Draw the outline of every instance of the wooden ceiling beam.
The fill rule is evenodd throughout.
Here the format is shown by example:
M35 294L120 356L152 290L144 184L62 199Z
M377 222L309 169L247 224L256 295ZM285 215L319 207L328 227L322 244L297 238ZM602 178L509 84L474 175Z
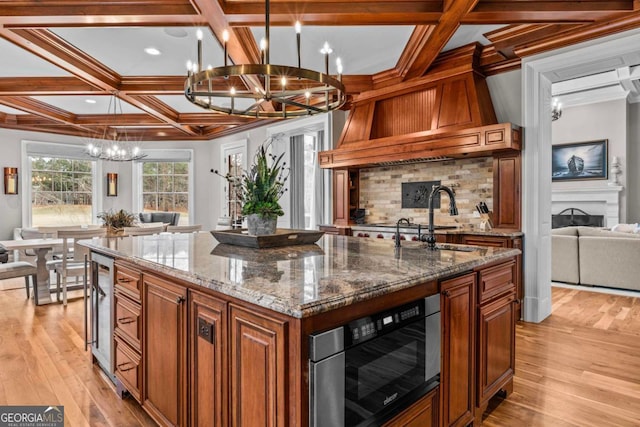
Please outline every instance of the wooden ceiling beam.
M197 12L188 0L139 0L134 2L126 0L72 1L43 0L35 1L11 1L3 0L0 4L0 22L6 28L43 28L61 26L72 26L139 25L168 25L173 24L194 25L198 18Z
M445 9L438 24L428 30L428 40L422 44L421 50L417 52L411 66L404 71L403 80L420 77L426 72L459 27L461 18L476 6L479 0L448 0L445 4Z
M610 35L640 27L640 11L625 14L625 15L615 19L583 26L560 33L553 34L543 38L527 42L515 47L514 54L521 58L566 46Z
M562 32L579 28L585 24L524 24L520 25L512 25L495 30L484 35L488 40L492 42L492 47L503 56L507 59L515 59L517 56L514 51L516 46L552 35L556 35Z
M626 13L634 10L633 0L553 0L531 1L495 0L481 0L475 8L461 19L461 24L532 23L544 23L548 22L561 23L577 23L592 22L616 16L621 13Z
M75 77L22 77L18 78L10 77L0 77L0 96L25 96L48 95L93 95L100 94L105 92Z
M75 122L77 124L85 126L126 126L137 125L141 126L150 125L161 125L166 123L154 117L152 117L147 114L85 114L80 115L76 115Z
M153 96L141 95L132 96L127 94L121 94L120 97L123 100L140 109L180 130L186 134L192 136L200 135L200 132L192 126L184 125L178 121L178 113L170 107Z
M119 92L121 77L116 73L48 30L6 30L0 29L0 36L4 37L48 61L70 72L80 79L104 91ZM184 126L177 122L177 114L174 110L169 111L167 106L155 98L145 101L133 97L123 92L119 97L123 100L131 104L153 116L179 129L187 135L199 135L198 131L190 126Z
M315 2L275 2L270 4L270 21L272 26L292 26L297 19L305 25L402 25L433 24L439 21L442 11L442 0L425 0L423 1L327 1ZM259 26L264 25L264 2L226 2L222 5L229 25L234 26Z
M6 96L4 97L0 97L0 104L38 116L59 123L78 129L83 132L93 132L90 128L76 123L76 115L70 112L66 111L29 97L16 97Z

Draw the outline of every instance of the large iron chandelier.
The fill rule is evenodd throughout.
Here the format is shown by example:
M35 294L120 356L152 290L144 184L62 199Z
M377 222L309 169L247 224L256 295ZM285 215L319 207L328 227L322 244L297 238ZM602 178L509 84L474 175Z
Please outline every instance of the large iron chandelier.
M105 126L101 139L92 141L86 145L86 152L90 157L103 160L121 162L138 160L147 157L134 141L130 141L125 128L121 134L115 128L110 131L109 126ZM115 91L110 98L107 112L113 119L112 123L118 123L117 114L123 115L121 102Z
M229 34L227 30L223 31L224 66L203 69L202 58L202 32L198 30L197 55L197 62L189 61L187 65L187 78L185 82L185 96L191 102L203 108L233 115L260 118L289 118L327 112L340 108L346 101L345 89L342 83L342 64L339 58L336 60L337 76L329 76L329 56L333 51L326 41L320 52L325 56L325 73L307 69L301 67L300 52L301 52L300 39L301 26L299 22L295 23L297 47L297 67L270 64L270 0L265 0L265 37L260 41L261 60L259 64L228 65L227 45ZM236 99L250 99L253 103L246 108L236 106Z

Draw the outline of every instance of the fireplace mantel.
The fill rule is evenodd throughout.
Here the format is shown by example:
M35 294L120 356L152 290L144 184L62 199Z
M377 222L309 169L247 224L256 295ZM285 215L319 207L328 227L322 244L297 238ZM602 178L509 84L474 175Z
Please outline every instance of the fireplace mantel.
M619 223L619 207L620 193L624 187L621 186L609 186L569 188L552 188L552 213L556 214L564 209L573 207L581 209L592 215L605 215L605 226L610 227Z

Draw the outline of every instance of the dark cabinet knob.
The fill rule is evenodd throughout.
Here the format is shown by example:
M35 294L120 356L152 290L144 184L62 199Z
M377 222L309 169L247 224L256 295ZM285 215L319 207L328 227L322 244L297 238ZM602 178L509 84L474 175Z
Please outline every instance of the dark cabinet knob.
M450 297L451 294L450 294L449 290L445 290L441 292L442 295L446 297Z
M178 296L176 299L176 303L179 304L183 303L185 300L185 298L181 296Z

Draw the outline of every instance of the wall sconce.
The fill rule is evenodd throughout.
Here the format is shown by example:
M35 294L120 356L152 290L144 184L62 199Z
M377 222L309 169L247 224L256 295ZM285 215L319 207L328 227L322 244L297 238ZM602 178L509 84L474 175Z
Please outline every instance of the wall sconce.
M10 167L4 167L4 193L10 195L18 195L18 168Z
M118 177L117 173L107 173L107 196L117 196L117 185Z

